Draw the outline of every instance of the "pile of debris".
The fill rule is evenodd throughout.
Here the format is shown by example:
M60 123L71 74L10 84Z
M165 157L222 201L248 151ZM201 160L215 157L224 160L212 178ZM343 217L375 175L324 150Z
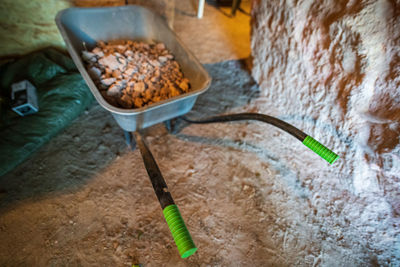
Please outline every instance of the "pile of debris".
M107 42L99 41L97 45L91 52L87 51L82 51L82 57L85 62L89 74L96 84L102 95L109 103L115 106L125 108L138 108L188 92L190 88L189 80L184 78L179 65L174 59L174 56L168 51L163 43L147 43L135 41L129 41L119 40Z

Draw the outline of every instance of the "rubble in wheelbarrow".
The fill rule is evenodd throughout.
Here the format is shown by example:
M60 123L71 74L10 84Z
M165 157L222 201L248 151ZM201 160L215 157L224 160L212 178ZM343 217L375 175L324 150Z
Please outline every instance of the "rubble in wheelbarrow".
M184 77L179 64L163 43L149 43L127 40L116 40L107 42L99 41L96 47L91 51L82 51L82 59L85 61L87 70L103 97L111 104L115 106L129 109L132 108L138 108L173 97L190 91L190 84L188 79Z

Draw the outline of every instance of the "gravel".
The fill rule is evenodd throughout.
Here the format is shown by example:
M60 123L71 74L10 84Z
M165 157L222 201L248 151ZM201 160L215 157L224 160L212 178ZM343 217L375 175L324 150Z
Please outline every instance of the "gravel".
M91 51L82 51L82 58L85 62L89 74L96 84L102 95L109 103L115 106L129 109L134 108L139 108L189 92L190 88L189 80L184 77L179 64L163 43L149 43L126 40L109 41L108 43L99 41L96 47Z

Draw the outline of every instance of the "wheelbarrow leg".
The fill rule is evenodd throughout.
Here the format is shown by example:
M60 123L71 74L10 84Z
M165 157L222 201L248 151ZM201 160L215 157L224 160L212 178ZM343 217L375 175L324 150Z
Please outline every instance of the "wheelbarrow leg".
M181 118L182 117L177 117L170 120L164 121L164 124L169 134L173 134L173 135L178 133L184 128L188 125L188 124L184 122Z
M179 130L179 124L178 126L179 117L175 118L165 121L164 124L168 132L168 133L172 134L176 134Z
M166 120L168 121L164 121L164 124L168 132L168 133L172 133L172 125L171 120Z
M124 130L124 134L127 145L133 150L137 149L136 148L136 141L131 132L129 132Z

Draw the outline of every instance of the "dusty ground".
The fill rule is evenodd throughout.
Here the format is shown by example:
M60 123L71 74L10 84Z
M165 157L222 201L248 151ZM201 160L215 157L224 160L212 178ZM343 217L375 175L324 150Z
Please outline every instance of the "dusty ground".
M139 152L127 149L121 132L111 116L96 104L67 129L55 138L30 160L2 179L2 196L0 230L1 240L8 240L0 245L2 264L8 266L32 265L39 266L79 265L126 266L136 262L149 266L167 265L172 266L199 265L223 266L245 265L250 266L300 264L310 252L303 250L308 245L313 244L312 251L317 254L320 248L316 240L308 240L309 231L303 222L294 220L299 216L307 220L302 212L293 213L292 207L306 209L305 189L301 188L294 179L291 168L280 162L279 156L257 142L280 134L270 127L256 124L240 124L197 126L190 126L178 121L176 135L168 134L162 124L149 128L147 139L200 251L186 261L180 259L171 238L142 162ZM258 94L257 87L239 62L230 61L206 66L214 79L214 86L200 98L192 115L208 114L245 109ZM295 227L296 235L290 234L290 227Z
M230 7L222 7L218 10L216 7L216 1L207 1L204 10L204 18L199 20L196 16L196 10L192 7L196 7L198 1L194 0L184 1L175 0L176 5L174 22L174 29L185 44L186 44L202 63L211 63L220 62L224 60L246 58L250 56L250 18L249 14L251 9L250 4L250 0L243 0L241 6L246 13L238 11L233 19L229 17L230 11Z
M392 259L386 257L385 266L396 262L391 236L377 247L369 232L359 224L368 220L368 210L380 208L366 205L363 200L346 193L338 178L329 175L330 166L314 155L293 138L269 126L256 123L242 123L202 125L188 125L178 121L176 134L168 134L162 124L147 129L147 140L199 250L191 257L185 260L180 259L147 176L139 151L130 151L124 142L123 133L109 114L95 103L91 108L64 131L54 138L29 160L10 173L0 179L0 266L129 266L135 262L148 266L373 266L382 261L382 254L392 253ZM191 115L195 117L207 114L241 111L266 111L268 104L260 98L258 88L253 82L243 61L229 61L206 65L214 80L208 92L200 97ZM248 23L249 18L240 13L234 21L226 17L211 5L207 5L204 20L199 22L196 18L182 14L176 16L175 29L203 62L216 62L248 56L248 29L241 36L232 38L231 46L221 46L220 40L226 40L220 34L224 27L231 29L242 23ZM342 209L344 201L366 209L360 209L358 214ZM388 228L399 227L398 222L382 219L382 225ZM286 120L295 125L298 118L287 116ZM196 13L187 5L185 10L191 14ZM274 110L267 110L270 115L277 115ZM219 25L212 22L216 18L220 18Z

